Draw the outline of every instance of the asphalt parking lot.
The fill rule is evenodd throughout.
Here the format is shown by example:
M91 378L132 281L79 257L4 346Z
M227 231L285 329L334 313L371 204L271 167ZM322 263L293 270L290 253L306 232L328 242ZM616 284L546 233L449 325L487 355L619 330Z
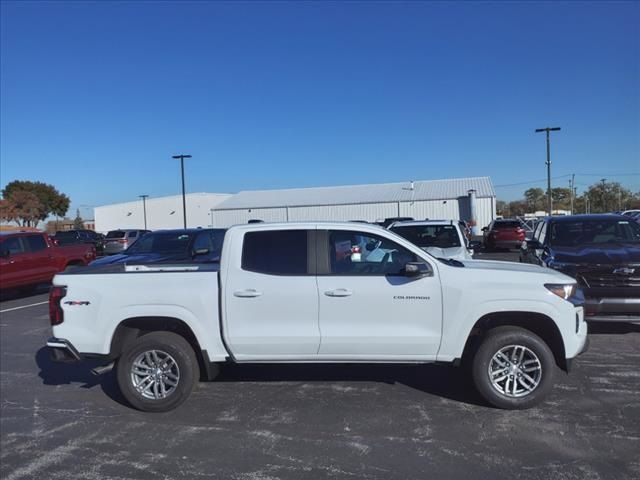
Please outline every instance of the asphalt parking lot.
M527 411L502 411L485 406L469 386L462 371L448 366L358 366L227 366L218 381L200 384L188 401L176 411L163 414L140 413L126 406L118 393L112 373L96 378L89 373L89 366L60 366L51 363L43 346L50 332L45 292L25 297L4 297L0 303L0 477L4 479L146 479L207 478L261 480L315 478L410 479L442 478L543 479L640 479L640 325L607 325L592 329L590 350L576 361L570 375L558 371L557 384L546 403ZM479 258L513 259L510 253L479 254Z

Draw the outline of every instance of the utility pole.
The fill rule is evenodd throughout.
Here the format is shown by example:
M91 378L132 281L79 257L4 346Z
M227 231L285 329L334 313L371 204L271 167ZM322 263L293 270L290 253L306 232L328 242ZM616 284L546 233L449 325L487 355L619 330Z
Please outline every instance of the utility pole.
M572 174L572 177L569 183L570 183L570 209L572 216L574 212L574 200L575 194L574 196L575 186L575 174Z
M146 198L148 198L150 196L145 194L146 195L139 195L139 198L141 198L143 203L143 209L144 225L144 229L147 230L147 225L146 206Z
M548 206L548 215L551 216L552 214L552 202L551 179L551 170L550 147L550 137L549 132L554 131L559 131L562 129L559 127L546 127L544 128L536 129L535 132L538 133L542 132L546 132L546 136L547 158L546 162L547 170L547 184Z
M606 206L605 187L606 182L606 178L602 178L604 179L601 179L602 185L602 194L601 198L602 202L603 213L606 213L607 209Z
M181 165L182 192L183 208L183 219L184 229L187 228L186 209L185 183L184 172L184 159L192 158L192 155L186 155L183 154L179 155L175 155L171 157L174 159L180 159Z
M619 210L621 211L623 210L622 205L622 192L621 188L618 188L618 190Z

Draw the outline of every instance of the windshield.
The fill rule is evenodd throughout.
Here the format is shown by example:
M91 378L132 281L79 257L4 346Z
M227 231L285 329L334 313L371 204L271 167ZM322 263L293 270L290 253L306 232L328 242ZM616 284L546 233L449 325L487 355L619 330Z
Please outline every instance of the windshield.
M124 252L126 254L147 254L151 253L158 254L183 255L187 255L190 243L195 234L191 233L177 232L159 232L146 234Z
M566 222L557 222L552 225L551 232L550 244L554 246L576 246L582 244L603 244L623 242L628 243L640 243L640 226L633 221L621 220L582 220L584 221Z
M413 225L411 226L400 226L391 228L390 230L416 245L422 248L429 247L437 247L441 248L460 247L461 243L457 230L454 225Z

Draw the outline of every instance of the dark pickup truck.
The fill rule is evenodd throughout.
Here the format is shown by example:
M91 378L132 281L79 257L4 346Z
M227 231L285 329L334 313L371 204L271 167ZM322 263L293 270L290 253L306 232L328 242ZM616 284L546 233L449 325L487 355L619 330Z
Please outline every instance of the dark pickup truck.
M589 321L623 321L640 322L640 225L624 215L603 214L601 215L577 215L562 217L549 217L538 223L531 239L523 243L520 253L520 261L549 267L576 278L585 296L585 319Z
M34 286L38 284L51 281L55 274L63 271L70 266L79 266L86 265L95 259L96 255L95 247L91 244L79 244L64 246L58 246L44 232L30 231L22 231L18 232L6 232L0 233L0 289L20 288Z

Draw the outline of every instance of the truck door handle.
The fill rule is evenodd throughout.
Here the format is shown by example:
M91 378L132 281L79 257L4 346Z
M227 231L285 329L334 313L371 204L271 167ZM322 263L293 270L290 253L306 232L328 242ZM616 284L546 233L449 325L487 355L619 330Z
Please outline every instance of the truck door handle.
M333 297L344 297L351 296L353 292L350 290L343 288L339 288L337 289L324 292L326 296Z
M262 292L257 291L254 289L245 289L247 290L242 290L236 291L232 294L237 297L242 298L251 298L258 297L262 295Z

